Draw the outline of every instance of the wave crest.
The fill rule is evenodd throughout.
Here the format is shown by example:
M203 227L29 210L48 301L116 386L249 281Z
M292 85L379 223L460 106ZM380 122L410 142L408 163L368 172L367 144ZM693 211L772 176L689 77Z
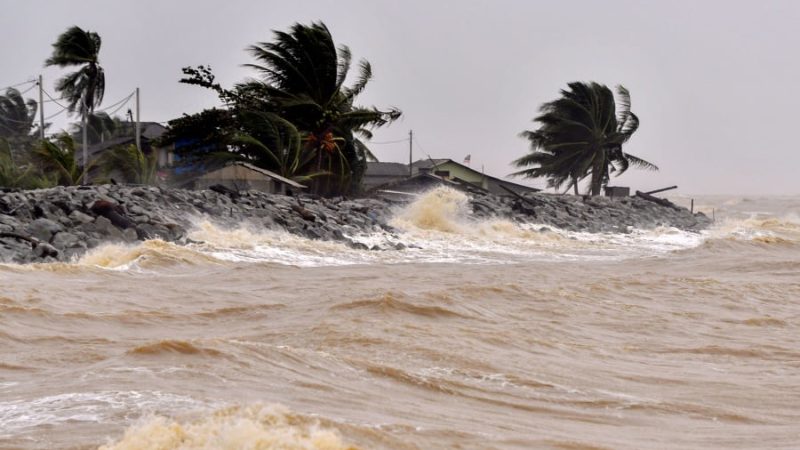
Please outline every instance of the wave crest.
M318 422L292 413L282 406L270 406L257 405L246 407L230 407L192 421L181 422L161 416L151 417L127 429L121 439L117 442L101 446L99 450L187 450L212 448L222 450L231 449L258 448L292 450L357 450L357 447L345 444L338 430L321 427Z

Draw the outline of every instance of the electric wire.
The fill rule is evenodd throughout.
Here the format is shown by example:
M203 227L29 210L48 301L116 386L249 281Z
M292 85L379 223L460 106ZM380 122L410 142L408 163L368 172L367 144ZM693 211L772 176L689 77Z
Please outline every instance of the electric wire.
M23 82L7 86L0 88L0 91L3 91L11 88L15 88L29 83L38 83L38 81L36 80L30 80Z
M135 95L135 91L129 95L121 100L111 105L99 110L95 111L96 112L104 112L119 105L113 112L108 115L110 116L117 112Z
M393 144L397 143L408 142L409 138L405 138L405 139L378 142L370 141L366 142L370 145L376 145Z
M43 93L52 101L63 108L68 109L68 107L60 103L44 89L42 89ZM64 100L66 99L61 99Z

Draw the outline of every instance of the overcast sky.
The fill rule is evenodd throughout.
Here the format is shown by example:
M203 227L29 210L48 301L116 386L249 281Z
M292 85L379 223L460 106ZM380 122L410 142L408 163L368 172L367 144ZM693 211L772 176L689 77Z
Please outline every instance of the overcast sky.
M44 74L46 88L52 93L55 80L65 72L42 66L57 36L73 24L100 34L103 40L100 58L108 80L104 108L127 96L137 85L142 91L142 120L163 121L219 104L215 96L201 88L177 83L183 66L210 63L223 86L256 75L240 65L252 61L244 49L251 44L272 39L271 29L285 30L295 22L325 21L337 43L349 45L355 58L367 58L373 65L374 79L358 100L362 105L397 106L405 113L403 119L374 133L376 143L404 139L411 128L417 138L414 156L462 160L471 153L471 166L502 177L516 170L509 163L529 150L526 142L516 135L535 126L531 121L541 104L554 99L569 81L595 81L612 86L622 84L631 91L632 109L641 119L641 126L624 150L661 166L658 173L631 170L611 183L644 190L676 184L684 194L800 194L800 156L796 136L800 96L800 2L794 1L401 1L123 1L100 0L63 1L1 0L0 30L2 34L0 88ZM380 160L405 162L408 158L407 143L371 145ZM45 111L48 115L61 109L48 102ZM61 115L53 120L59 129L67 126ZM543 187L544 181L525 181Z

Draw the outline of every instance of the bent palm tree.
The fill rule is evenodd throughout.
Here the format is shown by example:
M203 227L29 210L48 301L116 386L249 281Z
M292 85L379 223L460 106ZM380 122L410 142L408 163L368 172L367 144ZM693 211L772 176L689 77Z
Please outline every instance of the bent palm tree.
M538 130L522 132L521 136L529 140L532 152L512 162L518 167L530 167L512 174L527 177L547 177L549 186L557 189L568 181L577 192L577 183L584 178L591 175L590 189L591 195L599 195L602 186L608 182L610 173L623 174L631 165L657 171L656 165L622 151L622 145L628 141L639 125L639 118L630 111L630 94L623 86L618 86L619 109L610 88L596 83L573 82L568 85L569 89L561 91L561 98L544 104L540 109L541 114L533 120L541 125Z
M53 45L53 53L45 62L45 66L57 66L61 68L78 66L78 70L68 74L58 80L56 84L56 90L66 99L69 112L73 113L77 111L81 114L83 125L83 166L88 165L87 144L87 118L102 101L105 89L105 78L103 69L99 64L99 53L101 45L101 38L97 33L84 30L77 26L73 26L59 36L57 40Z
M366 166L366 160L371 154L361 138L367 139L371 137L370 129L386 125L400 117L401 112L394 108L386 110L356 106L354 100L365 88L372 77L372 68L366 60L360 60L358 77L352 86L344 86L353 60L348 47L342 45L337 49L328 28L320 21L309 26L296 24L287 32L275 31L275 42L263 42L248 48L258 63L245 65L261 72L264 82L250 82L238 86L238 91L252 97L263 99L267 107L295 125L305 135L305 145L315 153L317 172L328 166L339 174L339 189L347 189L352 181L359 181ZM330 187L317 185L318 192L330 193Z
M37 173L31 165L22 166L14 161L9 143L4 139L0 137L0 187L31 189L44 188L52 185L48 179Z
M26 101L18 90L9 87L4 95L0 95L0 138L5 139L11 153L9 155L19 164L22 157L33 143L34 139L31 135L34 126L35 118L38 106L37 102L31 99Z
M310 166L314 160L315 154L307 146L303 145L300 134L293 124L273 113L252 112L247 115L251 126L259 131L258 137L243 133L236 134L230 142L239 148L239 152L227 155L232 155L231 159L247 161L263 168L276 171L283 177L299 182L308 182L319 176L330 174L322 171L310 172Z
M75 148L74 141L68 134L62 134L56 138L55 142L48 140L41 141L39 145L34 149L33 154L34 159L38 164L45 176L54 178L57 184L65 186L79 185L84 181L89 170L92 168L93 164L86 164L82 167L78 164L75 155Z
M154 151L147 155L142 152L134 145L117 147L105 153L100 159L99 165L107 177L114 172L119 172L123 177L126 182L137 184L145 184L150 185L155 184L157 171L157 155Z

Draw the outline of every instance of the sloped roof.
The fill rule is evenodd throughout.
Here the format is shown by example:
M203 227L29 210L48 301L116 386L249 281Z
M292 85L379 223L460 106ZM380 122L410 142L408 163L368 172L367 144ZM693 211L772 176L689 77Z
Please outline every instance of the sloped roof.
M89 146L87 150L89 156L92 157L112 148L120 146L135 144L135 138L132 136L124 136L106 140L103 142L95 144ZM142 144L148 144L150 139L143 136L141 140ZM80 141L78 141L78 147L80 150Z
M455 162L450 159L422 159L412 163L412 166L418 168L428 168L440 165L449 162ZM464 166L468 168L470 167ZM472 170L474 169L469 169Z
M294 181L281 176L271 171L253 165L242 161L237 161L230 164L231 165L238 165L257 172L274 179L282 182L293 187L305 190L306 186L305 186Z
M400 177L409 175L409 170L408 165L402 163L386 162L367 162L367 167L365 172L365 176L396 176Z

